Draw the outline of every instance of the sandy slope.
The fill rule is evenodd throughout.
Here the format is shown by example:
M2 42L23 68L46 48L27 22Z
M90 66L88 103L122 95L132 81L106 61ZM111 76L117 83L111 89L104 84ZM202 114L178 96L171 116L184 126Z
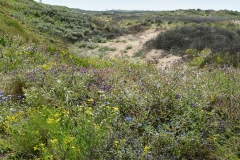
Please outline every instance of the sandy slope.
M111 57L118 56L126 56L133 57L134 53L137 52L142 49L144 43L151 39L155 38L159 33L164 32L164 30L163 30L150 29L146 31L135 35L125 35L120 37L116 40L115 40L102 44L103 46L107 46L112 48L116 48L118 50L114 51L109 51L107 56ZM144 60L149 62L150 63L154 63L156 64L158 68L162 68L163 69L168 65L170 65L175 62L181 59L182 58L177 56L171 55L167 55L167 56L163 54L162 50L154 50L156 49L149 51L144 59ZM128 50L127 49L127 53L124 53L124 50L126 50L126 46L132 46L132 48ZM119 42L116 41L119 40Z

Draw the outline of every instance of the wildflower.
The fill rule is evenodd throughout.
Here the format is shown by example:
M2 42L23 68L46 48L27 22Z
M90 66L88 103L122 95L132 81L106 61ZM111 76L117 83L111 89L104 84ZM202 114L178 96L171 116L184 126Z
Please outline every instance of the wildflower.
M181 97L181 95L177 94L176 93L175 99L180 99Z
M36 146L32 148L34 149L34 151L38 150L38 147Z
M96 128L97 130L100 129L100 126L99 126L94 123L95 130Z
M214 136L213 139L215 141L218 139Z
M40 143L40 146L43 147L46 145L44 143Z
M125 121L132 122L133 122L133 118L131 117L125 117Z
M59 117L56 121L55 119L55 123L57 123L61 120L60 119Z
M143 124L139 123L137 124L137 128L139 128L143 126L141 125Z
M75 149L75 146L70 147L73 149Z
M62 114L57 113L53 116L56 117L58 117Z
M53 144L54 144L59 140L55 139L52 139L49 141Z
M213 99L215 99L213 95L210 95L210 100L213 101L215 100Z
M115 112L119 111L119 108L118 107L114 107L113 109Z
M196 107L196 104L192 103L191 102L191 107Z
M94 102L94 100L92 99L88 99L89 104L90 103Z
M54 119L52 118L48 118L46 122L48 124L54 123Z
M74 139L74 137L69 136L71 137L66 137L64 140L64 144L66 144L71 143Z
M106 105L107 105L111 104L108 102L103 103Z
M114 143L115 146L118 146L119 142L119 141L116 140Z
M150 149L150 147L149 146L145 146L143 152L145 155Z
M51 159L49 160L54 160L54 158L52 154L49 158Z
M84 112L88 115L92 115L93 113L92 112L92 108L90 107Z

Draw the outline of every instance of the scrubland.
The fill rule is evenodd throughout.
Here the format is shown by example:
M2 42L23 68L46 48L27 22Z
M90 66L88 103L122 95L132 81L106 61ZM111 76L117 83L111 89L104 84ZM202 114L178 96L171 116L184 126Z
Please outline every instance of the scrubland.
M33 2L17 1L12 0L8 2L0 1L1 5L6 7L1 8L3 22L0 29L0 114L0 158L5 159L131 159L234 159L240 159L240 82L239 59L239 24L235 23L239 18L239 13L232 11L209 11L197 10L162 12L157 13L149 12L121 12L117 14L80 11L62 7L44 5ZM116 37L126 34L133 34L139 26L139 32L150 28L165 29L156 38L149 41L133 57L125 56L106 56L109 52L119 49L101 45L108 42L117 43L126 43L126 52L131 51L133 46L128 45L127 41L121 41ZM141 60L150 49L162 49L166 55L171 54L185 57L186 58L163 69L157 68L155 64L149 63ZM62 15L62 20L55 20L63 10L87 16L91 20L79 19L70 16L69 22L76 22L76 27L69 27L69 32L65 32L67 18ZM41 23L42 29L47 24L54 28L62 25L61 35L53 34L51 30L38 30L40 26L33 23ZM80 20L84 22L82 36L75 35L71 29L77 27ZM105 25L99 27L92 22L93 18L99 22L109 21L110 28L102 31ZM111 23L118 25L120 32L114 32L114 36L108 36L115 30ZM23 17L31 23L23 25L21 21ZM136 20L141 14L146 14L144 19ZM22 12L18 11L15 5L23 7ZM43 22L47 16L51 18L48 23ZM14 15L11 19L7 21L6 15ZM160 20L148 18L152 14ZM26 6L39 8L30 10ZM96 29L91 29L90 23ZM121 19L118 23L114 19ZM19 17L14 17L19 12ZM5 10L7 5L9 11ZM95 33L96 30L102 34Z

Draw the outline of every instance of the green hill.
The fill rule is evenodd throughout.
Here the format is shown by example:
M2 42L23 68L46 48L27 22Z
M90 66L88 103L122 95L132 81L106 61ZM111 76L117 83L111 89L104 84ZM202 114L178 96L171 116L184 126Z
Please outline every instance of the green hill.
M70 9L66 7L54 6L42 4L36 2L32 0L22 0L18 1L10 0L8 1L0 0L1 9L1 13L2 13L0 17L2 22L0 28L0 34L7 34L11 36L18 35L22 36L25 41L33 41L33 42L45 40L56 41L60 40L64 42L74 42L83 40L87 40L95 36L101 36L107 38L113 38L122 34L124 32L119 29L109 26L107 22L100 19L95 16L89 15L79 11L75 9Z

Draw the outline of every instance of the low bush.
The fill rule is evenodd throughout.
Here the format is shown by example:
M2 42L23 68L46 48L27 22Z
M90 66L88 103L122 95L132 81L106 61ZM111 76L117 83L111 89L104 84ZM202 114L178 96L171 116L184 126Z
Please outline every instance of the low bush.
M162 49L169 51L173 48L177 48L181 51L184 51L189 48L194 48L198 50L202 50L205 48L210 48L212 52L216 53L217 52L229 52L233 54L239 52L239 48L240 48L237 42L239 41L239 36L236 31L231 31L226 29L215 27L211 27L200 25L195 25L191 26L187 26L167 31L158 35L156 39L152 40L152 43L149 42L151 48Z
M149 41L145 44L145 48L149 49L153 48L158 49L162 49L171 53L172 54L180 54L178 53L185 54L185 49L192 49L192 50L196 49L199 53L207 48L210 49L208 56L202 57L195 57L193 64L200 64L200 66L204 66L206 64L212 63L223 64L227 64L237 66L239 62L240 44L238 43L240 39L239 32L238 30L230 30L222 28L216 27L212 27L200 25L193 25L191 26L187 26L170 30L160 34L154 39Z

